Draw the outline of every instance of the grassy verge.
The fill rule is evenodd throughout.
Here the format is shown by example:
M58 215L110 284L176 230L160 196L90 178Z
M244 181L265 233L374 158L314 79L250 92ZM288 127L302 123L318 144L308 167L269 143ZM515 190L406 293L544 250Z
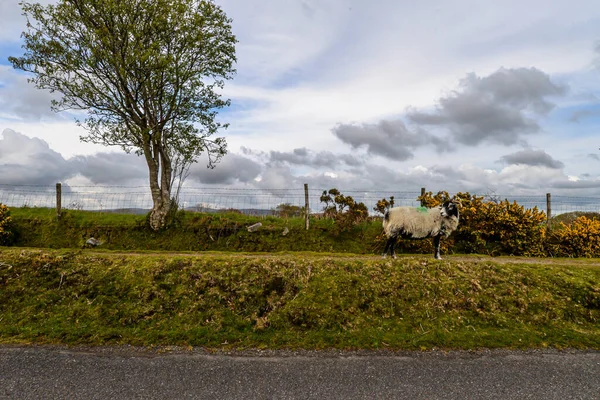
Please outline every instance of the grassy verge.
M568 347L600 349L600 268L597 260L558 260L530 263L463 257L434 262L430 256L411 256L392 261L373 256L301 253L255 254L207 253L201 254L129 254L82 251L59 251L0 248L0 343L118 344L203 346L211 348L406 349L451 348L455 349Z
M333 220L315 219L311 221L311 230L305 230L305 221L301 218L291 218L248 216L232 212L215 214L191 213L179 213L169 228L155 233L147 227L146 216L66 210L60 220L56 219L55 211L47 208L12 208L11 213L15 226L16 246L59 249L64 248L81 249L91 236L103 242L100 248L110 250L158 250L181 251L265 251L269 252L286 251L314 251L360 253L380 252L384 248L377 238L382 232L381 221L364 222L345 232L336 232ZM259 222L263 225L255 232L248 232L247 227Z

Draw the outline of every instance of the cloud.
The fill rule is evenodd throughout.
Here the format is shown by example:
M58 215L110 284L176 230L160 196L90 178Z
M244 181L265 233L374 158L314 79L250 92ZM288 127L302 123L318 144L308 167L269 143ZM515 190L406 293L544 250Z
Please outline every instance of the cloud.
M600 189L600 180L597 179L593 180L574 180L564 179L562 180L558 180L552 184L552 187L558 189L567 189L568 193L572 193L571 190L578 189Z
M303 166L307 166L315 168L324 167L332 168L340 165L357 166L362 165L363 162L358 158L349 154L336 155L332 152L326 151L315 152L304 147L302 148L297 148L290 152L270 151L270 160L274 162L285 162L292 164Z
M5 129L0 144L0 184L15 185L51 185L71 179L75 179L79 181L83 178L95 185L117 186L133 184L146 185L148 178L148 168L144 159L134 154L101 152L91 155L77 155L67 160L60 154L50 148L47 142L18 133L11 129ZM261 174L262 165L244 156L231 153L225 156L215 169L206 169L207 159L202 156L198 163L191 164L188 179L197 183L214 184L229 184L237 182L246 183L251 182Z
M148 168L144 159L134 154L120 153L98 153L94 155L84 156L76 156L70 160L72 166L80 175L89 179L93 184L108 185L118 185L137 180L148 180Z
M582 110L574 111L569 119L570 122L574 122L578 123L582 121L584 119L589 118L600 117L600 109L586 109ZM593 105L596 107L600 107L600 104L597 103Z
M492 74L483 78L471 73L461 80L458 89L440 99L435 111L431 112L413 111L408 112L408 119L420 127L429 126L439 127L448 131L451 137L459 143L470 146L476 146L484 142L506 145L518 144L524 135L540 132L541 128L535 118L547 115L555 106L547 99L554 96L565 96L567 87L553 83L548 75L535 68L526 68L508 69L502 68Z
M543 150L537 150L527 149L515 153L503 156L500 161L510 165L518 165L541 166L553 169L560 169L564 168L564 163L553 158Z
M0 42L4 42L4 43L12 41L17 42L19 41L20 34L25 28L26 20L24 16L22 16L22 10L18 0L0 0ZM56 0L38 0L35 2L45 6L52 3L56 3Z
M51 149L47 143L41 139L28 137L11 129L5 129L2 134L4 138L0 140L0 183L11 185L52 185L72 177L75 173L71 165L62 155Z
M64 182L77 176L87 178L92 184L103 185L123 185L134 181L147 180L148 172L146 164L142 158L132 154L120 153L99 153L92 155L80 155L67 159L49 147L48 143L41 139L28 137L11 129L4 129L3 134L3 140L0 140L0 183L14 185L53 185L58 182Z
M267 168L265 168L259 179L254 184L254 186L267 190L275 188L275 189L288 188L301 188L304 182L304 177L293 173L289 167L284 165L271 165Z
M414 155L413 151L417 148L433 144L439 152L445 149L443 142L434 136L422 131L412 131L407 128L403 121L399 120L383 120L376 124L364 124L360 125L348 124L339 124L332 129L332 133L342 141L354 148L366 147L368 153L385 157L399 161L404 161L412 158Z
M310 0L286 2L275 0L264 0L258 3L248 2L240 2L236 0L222 0L218 2L223 9L234 21L232 27L240 42L236 46L238 77L240 81L276 87L295 86L301 81L307 78L306 71L318 56L328 50L337 38L336 33L340 18L339 10L344 6L336 3Z
M303 184L308 183L311 194L334 187L358 200L369 198L370 209L376 200L393 195L405 205L415 205L419 188L424 187L429 191L466 192L481 195L492 192L502 196L534 195L543 197L549 191L556 195L589 196L600 193L600 184L597 176L567 176L561 162L554 159L544 151L527 149L504 156L501 161L507 165L497 171L466 163L443 162L439 159L431 159L428 163L402 167L363 160L361 164L353 167L338 160L333 167L316 167L312 170L293 170L297 162L310 164L319 153L306 148L300 148L293 152L279 154L280 158L270 159L270 154L244 149L244 155L230 153L212 170L205 168L206 160L202 159L192 166L182 193L194 193L194 184L215 185L219 187L263 190L247 192L247 196L256 197L253 204L261 204L266 193L282 197L272 203L270 207L286 201L303 204ZM147 171L143 158L123 153L101 153L89 156L77 156L67 160L50 148L46 142L6 129L0 142L0 183L11 185L41 185L52 188L55 182L63 182L63 193L69 192L69 184L79 186L92 184L110 186L147 186ZM93 192L101 193L125 190L98 186ZM313 199L311 209L318 210L322 205ZM263 161L250 159L260 157L264 157ZM73 188L74 193L81 189Z
M51 101L57 95L52 95L47 91L36 89L34 85L27 82L27 77L23 74L17 72L10 67L0 65L0 118L19 119L30 121L39 121L43 119L60 119L60 115L52 111L50 107Z
M251 182L259 176L262 168L260 164L244 156L232 153L227 153L214 169L206 168L207 160L205 156L195 163L190 166L189 175L188 179L199 183L210 184L232 184L236 182L240 182L244 183Z
M23 29L25 21L25 18L21 16L22 11L17 1L8 1L2 0L0 3L0 14L1 18L0 29L0 41L17 40L14 38L19 38L19 34Z

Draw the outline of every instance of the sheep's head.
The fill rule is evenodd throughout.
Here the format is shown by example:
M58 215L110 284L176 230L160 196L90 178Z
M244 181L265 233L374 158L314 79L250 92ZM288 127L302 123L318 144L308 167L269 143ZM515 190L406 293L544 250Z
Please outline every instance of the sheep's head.
M459 216L459 208L458 210L459 202L454 199L450 199L452 200L447 201L442 204L440 212L442 217L445 218L453 217L454 215L458 220Z

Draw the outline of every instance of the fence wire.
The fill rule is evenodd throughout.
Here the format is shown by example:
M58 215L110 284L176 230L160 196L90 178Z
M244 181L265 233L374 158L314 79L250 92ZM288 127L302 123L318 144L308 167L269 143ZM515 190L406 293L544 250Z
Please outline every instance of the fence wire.
M179 196L179 207L187 211L198 212L221 212L227 210L235 210L248 215L278 215L278 208L282 205L292 206L301 208L305 206L305 188L267 189L255 189L200 187L183 188ZM104 186L75 186L61 185L61 203L63 209L132 214L146 214L152 207L152 198L148 187ZM34 186L0 185L0 203L13 207L55 208L57 200L56 185L38 185ZM395 206L418 206L420 191L391 191L345 190L339 189L341 193L365 204L372 214L376 214L374 209L378 200L394 198ZM591 212L600 212L600 197L579 197L551 195L551 215L556 215L572 211ZM528 209L536 208L547 212L546 194L531 196L522 196L494 194L493 199L486 195L482 195L485 199L498 201L505 200L514 201ZM314 214L322 211L324 206L320 199L323 192L329 189L317 188L308 188L309 211Z

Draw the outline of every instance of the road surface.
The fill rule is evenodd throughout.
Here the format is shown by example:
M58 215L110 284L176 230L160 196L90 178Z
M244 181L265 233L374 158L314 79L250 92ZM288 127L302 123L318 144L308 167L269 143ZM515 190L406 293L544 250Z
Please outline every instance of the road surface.
M307 399L546 399L600 399L600 351L535 351L419 352L333 352L250 351L228 353L178 349L154 351L124 347L83 348L0 346L0 399Z

